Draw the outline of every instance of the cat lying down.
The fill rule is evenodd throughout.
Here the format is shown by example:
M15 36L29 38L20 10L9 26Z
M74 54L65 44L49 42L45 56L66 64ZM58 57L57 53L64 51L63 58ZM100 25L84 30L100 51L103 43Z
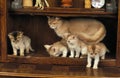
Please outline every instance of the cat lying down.
M54 29L55 32L59 37L64 38L64 34L66 33L70 33L78 36L80 40L81 40L88 44L88 43L91 44L97 43L101 41L102 41L106 34L106 30L104 26L100 21L93 19L76 19L66 20L59 17L52 17L48 16L48 23L50 28L53 29Z
M34 51L31 46L31 39L27 36L23 35L23 32L21 31L16 31L9 33L8 36L11 42L11 43L13 50L13 55L17 56L16 55L18 54L17 50L20 50L20 56L24 56L25 50L27 54L28 53L30 52L28 51Z
M54 43L50 45L44 45L44 46L49 54L51 55L49 56L57 57L61 55L63 56L61 57L67 57L68 50L65 40L62 39L62 40Z

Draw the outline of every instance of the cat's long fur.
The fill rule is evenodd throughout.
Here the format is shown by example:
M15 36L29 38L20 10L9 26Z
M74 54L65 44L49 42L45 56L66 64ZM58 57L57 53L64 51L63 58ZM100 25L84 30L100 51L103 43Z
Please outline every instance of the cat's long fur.
M17 55L17 50L20 50L20 56L24 56L25 51L25 49L28 54L30 50L31 51L34 51L31 46L31 39L27 36L23 35L23 32L21 31L16 31L9 33L8 36L11 42L11 43L13 50L13 55Z
M64 38L63 36L65 33L69 33L73 34L78 35L79 38L83 41L87 43L96 43L100 42L104 38L106 34L106 30L104 26L101 22L94 19L76 19L66 20L59 17L48 17L48 23L51 29L55 29L54 30L58 36Z

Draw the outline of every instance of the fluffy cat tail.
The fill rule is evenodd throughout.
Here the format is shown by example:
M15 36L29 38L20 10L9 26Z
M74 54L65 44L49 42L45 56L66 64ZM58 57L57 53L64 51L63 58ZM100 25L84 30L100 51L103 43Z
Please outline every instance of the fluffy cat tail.
M30 51L32 51L33 53L34 50L31 46L29 47Z
M106 50L106 52L110 53L110 51L107 47Z
M84 33L80 33L79 37L80 36L79 38L85 42L88 43L88 42L91 43L97 43L101 41L102 39L103 41L103 39L106 35L106 31L104 27L103 26L97 31L99 32L97 32L92 36L88 35Z

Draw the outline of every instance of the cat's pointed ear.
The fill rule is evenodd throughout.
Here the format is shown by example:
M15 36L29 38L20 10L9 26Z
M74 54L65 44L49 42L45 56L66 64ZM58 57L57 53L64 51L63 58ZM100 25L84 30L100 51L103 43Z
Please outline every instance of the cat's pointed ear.
M10 37L11 33L10 34L9 32L8 37Z
M47 16L48 19L50 19L50 16Z
M19 33L22 37L23 33L22 30L21 32L20 30Z
M9 32L8 37L11 38L12 33L10 33Z
M75 39L76 38L78 38L80 37L76 34L74 34Z
M55 17L56 20L60 20L62 18L60 17Z
M53 45L44 45L44 46L47 50L51 48L50 47Z

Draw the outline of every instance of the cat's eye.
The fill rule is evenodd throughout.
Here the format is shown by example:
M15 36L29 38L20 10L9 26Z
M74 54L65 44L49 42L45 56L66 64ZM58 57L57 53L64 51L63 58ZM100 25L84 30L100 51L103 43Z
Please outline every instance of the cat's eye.
M57 23L54 22L53 24L55 25Z
M73 36L73 39L75 39L75 36Z
M56 50L54 47L53 49L54 53Z
M97 55L97 53L94 54Z
M20 36L16 38L18 39L22 37L20 37Z
M70 41L66 41L69 43L70 43Z
M93 53L89 53L92 55L93 55Z

